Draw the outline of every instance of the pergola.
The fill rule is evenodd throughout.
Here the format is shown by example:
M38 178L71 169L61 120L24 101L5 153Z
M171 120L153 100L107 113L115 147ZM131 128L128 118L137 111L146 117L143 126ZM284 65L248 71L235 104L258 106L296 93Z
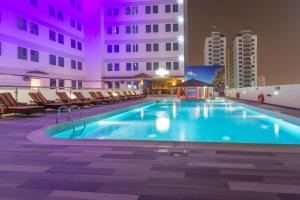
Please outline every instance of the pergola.
M191 79L178 85L178 93L177 97L181 99L205 99L211 97L209 96L213 96L213 87L212 85L202 81L199 81L195 79ZM191 91L195 91L195 93L194 94L190 94Z

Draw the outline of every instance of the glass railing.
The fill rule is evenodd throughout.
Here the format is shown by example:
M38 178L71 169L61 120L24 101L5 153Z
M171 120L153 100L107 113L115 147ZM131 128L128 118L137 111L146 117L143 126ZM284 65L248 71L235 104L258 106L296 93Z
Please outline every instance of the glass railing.
M108 95L107 94L106 92L111 91L128 91L124 89L123 90L119 89L115 89L115 90L111 89L93 88L84 88L80 89L68 88L67 87L63 88L56 88L42 87L38 87L8 86L0 86L0 93L11 93L17 102L22 103L32 103L32 100L29 95L30 92L41 92L48 100L53 101L58 100L58 98L56 94L56 92L66 92L66 93L70 98L74 99L75 97L72 92L80 91L86 98L90 98L91 97L89 93L90 92L102 91L104 95ZM139 94L141 92L137 90L136 90Z

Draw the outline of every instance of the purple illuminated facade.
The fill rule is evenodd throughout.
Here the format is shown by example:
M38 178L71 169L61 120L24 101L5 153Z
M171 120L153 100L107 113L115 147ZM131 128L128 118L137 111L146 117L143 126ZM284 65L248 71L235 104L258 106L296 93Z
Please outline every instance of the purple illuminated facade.
M139 84L146 78L151 79L157 76L156 71L163 69L168 71L169 77L183 77L184 55L184 1L180 0L153 1L147 0L116 0L112 1L106 0L64 0L60 1L50 0L14 0L10 1L0 0L0 85L59 87L100 87L118 89L137 89L143 87Z

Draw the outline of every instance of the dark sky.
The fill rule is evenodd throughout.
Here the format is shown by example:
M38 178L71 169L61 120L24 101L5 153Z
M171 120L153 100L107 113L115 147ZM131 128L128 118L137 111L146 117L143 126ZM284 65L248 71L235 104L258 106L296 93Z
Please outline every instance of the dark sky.
M188 65L203 65L203 50L205 37L209 35L213 25L218 27L216 28L227 36L227 42L230 44L234 35L244 28L251 27L254 33L258 35L258 76L262 75L266 77L267 85L300 83L300 0L188 0L188 18L189 22L188 39L188 47L189 51L188 60Z

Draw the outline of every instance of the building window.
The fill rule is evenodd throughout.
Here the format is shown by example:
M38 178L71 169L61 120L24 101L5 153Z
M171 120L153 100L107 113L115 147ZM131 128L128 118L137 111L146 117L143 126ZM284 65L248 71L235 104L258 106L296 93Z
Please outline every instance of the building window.
M130 44L126 44L126 52L131 52L131 45Z
M151 6L146 6L145 9L145 13L147 14L151 14Z
M150 44L146 44L146 52L151 52L152 50L152 45Z
M19 47L18 48L18 59L25 60L27 60L27 48Z
M139 69L139 64L137 63L133 63L133 71L138 71Z
M119 45L114 45L114 51L115 53L119 53Z
M112 9L115 11L113 12L114 16L118 16L119 14L119 9L117 8Z
M31 50L30 52L31 56L31 61L35 62L39 62L39 52L35 50Z
M126 33L129 34L131 33L131 26L126 26L125 30L126 28Z
M171 13L171 5L165 5L165 12L167 13Z
M147 71L151 71L152 69L152 63L151 62L147 62L146 65L146 69Z
M52 65L56 65L56 56L51 54L49 56L49 64Z
M158 62L154 62L153 64L153 68L155 71L159 69L159 63Z
M59 88L63 89L64 87L64 80L59 80Z
M50 89L55 89L56 87L56 81L57 83L56 79L50 79Z
M72 79L71 84L72 89L76 89L77 87L77 82L73 80Z
M173 43L173 51L178 51L179 49L179 43L175 42L177 43Z
M113 71L113 64L112 63L108 63L107 66L107 71L110 71L108 72Z
M57 13L57 17L60 21L64 21L64 17L62 11L58 11Z
M115 63L114 66L114 71L120 71L120 64L119 63Z
M58 43L63 44L64 44L64 36L62 34L58 34Z
M173 7L173 12L178 12L179 9L177 8L179 8L178 5L179 4L173 4L172 9Z
M151 25L146 25L146 33L151 33L152 32L152 28Z
M55 8L53 6L49 6L49 15L55 17Z
M119 82L116 82L114 83L115 89L120 89L120 83Z
M23 17L18 17L17 20L17 25L18 29L25 31L27 31L27 23L26 19L22 18Z
M54 41L56 41L56 33L54 31L50 30L49 31L49 40Z
M108 53L112 53L112 45L107 45L107 51Z
M63 67L64 67L64 58L62 57L58 57L58 66Z
M82 43L81 42L77 42L77 48L80 52L82 49Z
M126 63L126 71L131 71L132 69L132 64L130 63Z
M158 52L159 50L159 44L158 43L154 43L153 46L153 48L154 52Z
M165 31L167 32L171 32L171 24L166 24L165 27Z
M166 70L171 70L172 68L172 63L170 62L166 62Z
M132 15L137 15L138 13L138 8L139 7L135 6L133 7L132 8Z
M131 15L131 7L126 7L125 10L125 14L127 15Z
M112 82L108 81L107 84L108 89L112 89Z
M71 19L70 23L71 27L75 28L76 24L76 23L75 19Z
M81 71L82 69L82 62L78 61L77 65L77 69Z
M81 23L77 22L77 29L78 31L82 31L82 27Z
M138 25L133 25L132 28L132 32L134 33L138 33Z
M78 89L82 89L83 85L83 82L82 81L78 81Z
M133 44L133 52L138 52L138 44Z
M153 31L154 33L158 33L159 31L159 26L160 25L157 24L153 25Z
M179 70L179 62L173 62L173 70Z
M76 41L73 39L71 39L71 48L77 49L76 48Z
M172 46L171 43L166 43L166 51L171 51L172 50Z
M178 32L179 30L179 24L175 23L177 24L173 24L173 32Z
M31 22L30 25L30 33L34 34L35 35L39 35L39 26L36 24Z
M75 60L71 60L71 67L72 69L76 69L77 68L76 63L76 61Z
M38 5L38 1L36 0L30 0L30 5L34 6L35 7L39 6Z
M153 14L157 14L159 11L159 9L158 5L154 5L153 8Z

